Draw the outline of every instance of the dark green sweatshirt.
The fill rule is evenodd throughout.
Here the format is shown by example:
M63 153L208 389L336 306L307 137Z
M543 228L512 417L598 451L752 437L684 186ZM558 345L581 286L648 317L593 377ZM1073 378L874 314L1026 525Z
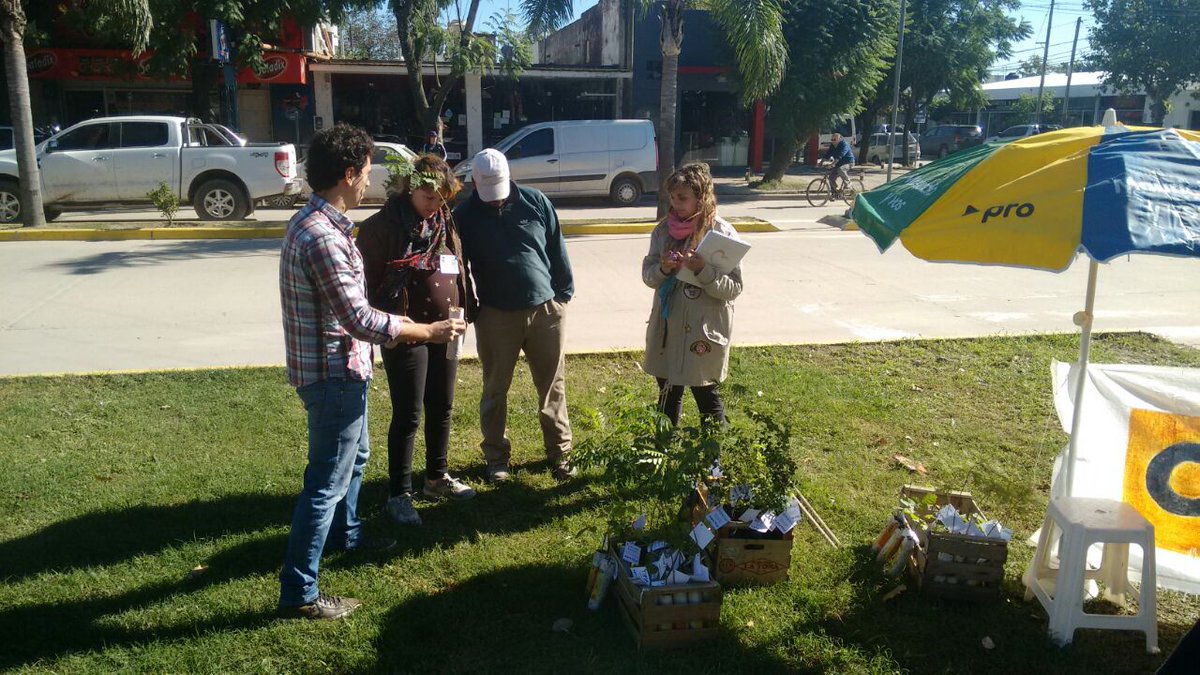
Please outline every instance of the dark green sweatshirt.
M540 191L511 183L509 197L499 209L488 206L474 193L453 211L480 304L503 310L527 309L554 299L565 303L574 295L573 276L557 214L552 204Z

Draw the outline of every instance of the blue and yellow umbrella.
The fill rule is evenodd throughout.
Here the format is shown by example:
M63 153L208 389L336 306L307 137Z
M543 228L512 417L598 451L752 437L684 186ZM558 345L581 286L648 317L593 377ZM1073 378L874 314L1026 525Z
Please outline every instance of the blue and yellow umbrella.
M1080 251L1091 258L1085 308L1075 319L1083 329L1070 445L1066 465L1066 491L1070 491L1090 341L1097 263L1135 252L1200 257L1200 132L1174 129L1126 127L1114 124L1050 132L1004 144L990 143L951 155L858 197L852 215L858 226L883 252L899 240L914 256L932 261L1006 265L1058 271L1066 269Z

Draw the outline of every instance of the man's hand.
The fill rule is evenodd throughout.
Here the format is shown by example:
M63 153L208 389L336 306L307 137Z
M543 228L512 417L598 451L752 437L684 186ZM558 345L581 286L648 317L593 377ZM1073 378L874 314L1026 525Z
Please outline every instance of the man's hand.
M442 344L446 343L465 332L466 328L466 324L464 320L460 319L449 319L426 325L429 331L428 342Z
M423 342L442 344L446 343L465 332L467 324L463 319L448 319L430 324L423 324L406 321L403 325L401 333L383 346L390 349L405 343L413 344Z

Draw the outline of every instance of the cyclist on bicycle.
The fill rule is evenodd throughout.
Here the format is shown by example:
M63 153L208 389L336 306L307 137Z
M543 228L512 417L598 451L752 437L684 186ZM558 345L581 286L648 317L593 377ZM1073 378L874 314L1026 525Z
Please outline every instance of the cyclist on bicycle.
M849 170L855 163L853 150L848 140L843 138L841 134L835 132L831 136L829 148L823 158L832 162L833 166L830 172L829 177L831 188L831 194L835 196L839 195L842 186L849 185ZM841 186L838 181L839 176L841 180Z

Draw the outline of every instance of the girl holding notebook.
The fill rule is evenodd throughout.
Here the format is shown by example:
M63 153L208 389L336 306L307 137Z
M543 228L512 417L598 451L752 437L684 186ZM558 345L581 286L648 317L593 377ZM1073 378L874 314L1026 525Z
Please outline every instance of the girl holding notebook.
M696 250L709 232L737 241L735 228L716 214L716 201L713 180L706 164L694 163L681 167L670 176L666 183L671 205L668 216L652 230L649 250L643 261L642 279L655 293L646 335L646 347L643 370L656 378L659 388L659 407L677 427L680 419L684 386L691 388L703 422L725 424L725 414L718 386L727 376L733 316L733 302L743 290L740 262L724 273Z

